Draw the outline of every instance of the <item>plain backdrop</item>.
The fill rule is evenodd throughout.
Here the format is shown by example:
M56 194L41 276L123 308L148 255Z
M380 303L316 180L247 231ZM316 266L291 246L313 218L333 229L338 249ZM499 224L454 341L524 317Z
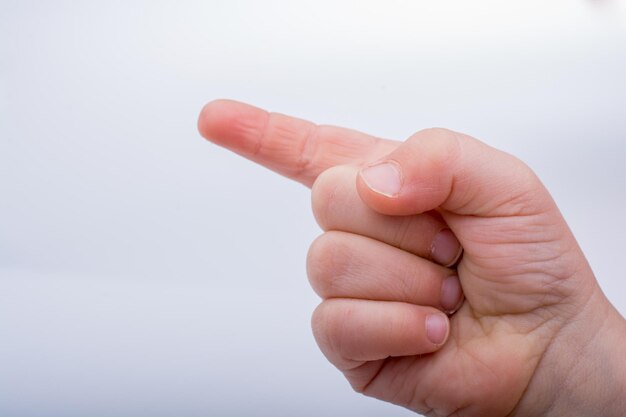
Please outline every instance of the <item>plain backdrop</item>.
M369 1L318 0L314 1L0 1L0 416L407 416L409 411L353 393L343 378L319 353L310 331L309 316L319 300L308 286L304 265L309 242L320 233L311 214L308 190L202 140L196 130L196 117L204 102L223 96L323 123L347 126L387 138L404 139L424 127L441 126L465 132L520 157L536 170L556 199L612 303L626 314L626 286L622 260L626 230L626 5L624 1L543 0Z

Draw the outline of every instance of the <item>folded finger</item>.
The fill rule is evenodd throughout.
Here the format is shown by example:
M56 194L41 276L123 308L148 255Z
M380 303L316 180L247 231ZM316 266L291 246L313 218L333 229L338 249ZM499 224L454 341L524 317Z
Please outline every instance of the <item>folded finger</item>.
M459 242L438 213L433 211L411 216L390 216L377 213L366 205L359 196L355 183L359 170L357 165L344 165L331 168L323 172L314 183L312 191L312 201L313 211L317 221L324 231L336 230L359 234L373 238L446 266L453 265L461 255L462 249Z
M463 293L456 272L376 240L350 233L334 231L325 233L312 243L307 259L307 273L313 289L323 298L351 298L401 302L434 307L449 313L456 311L463 299Z
M312 320L313 333L320 348L330 362L343 371L348 371L367 362L380 360L385 358L426 354L436 351L445 343L449 333L449 322L447 316L433 308L404 303L353 299L332 299L322 302L314 312Z

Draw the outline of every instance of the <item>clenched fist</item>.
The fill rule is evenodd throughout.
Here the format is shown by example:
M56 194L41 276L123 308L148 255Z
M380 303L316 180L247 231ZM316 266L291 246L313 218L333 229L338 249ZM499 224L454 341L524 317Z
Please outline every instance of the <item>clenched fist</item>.
M347 129L323 126L222 99L206 105L199 118L199 131L208 139L312 188L314 214L324 232L311 246L307 268L312 287L324 299L313 315L313 333L323 353L346 377L356 391L400 405L429 416L493 416L516 415L618 416L626 414L626 322L603 295L580 249L546 188L528 167L519 160L467 136L443 129L422 130L403 143L381 139Z

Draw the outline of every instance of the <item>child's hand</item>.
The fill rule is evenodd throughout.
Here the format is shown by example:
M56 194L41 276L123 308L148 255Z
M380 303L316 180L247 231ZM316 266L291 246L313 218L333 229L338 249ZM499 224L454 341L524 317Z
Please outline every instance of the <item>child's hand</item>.
M603 296L585 259L549 194L531 171L518 160L466 136L439 129L420 132L404 143L382 140L353 131L316 125L233 102L221 101L205 106L198 125L204 136L282 174L313 187L314 212L325 233L311 247L308 268L312 285L325 300L313 315L313 331L323 352L345 375L357 391L430 415L621 415L625 412L623 398L625 383L622 347L626 341L625 322ZM456 271L442 266L453 262L460 248L446 227L452 229L465 251ZM455 280L458 275L466 300L449 322L443 311L454 310L463 298Z

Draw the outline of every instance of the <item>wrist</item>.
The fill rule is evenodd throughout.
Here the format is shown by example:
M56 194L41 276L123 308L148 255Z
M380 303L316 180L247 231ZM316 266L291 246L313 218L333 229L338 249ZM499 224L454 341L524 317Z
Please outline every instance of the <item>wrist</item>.
M592 295L579 312L564 324L555 335L542 357L535 373L522 399L511 415L518 416L609 416L626 415L626 364L624 360L626 345L626 321L609 302L594 281L594 287Z

